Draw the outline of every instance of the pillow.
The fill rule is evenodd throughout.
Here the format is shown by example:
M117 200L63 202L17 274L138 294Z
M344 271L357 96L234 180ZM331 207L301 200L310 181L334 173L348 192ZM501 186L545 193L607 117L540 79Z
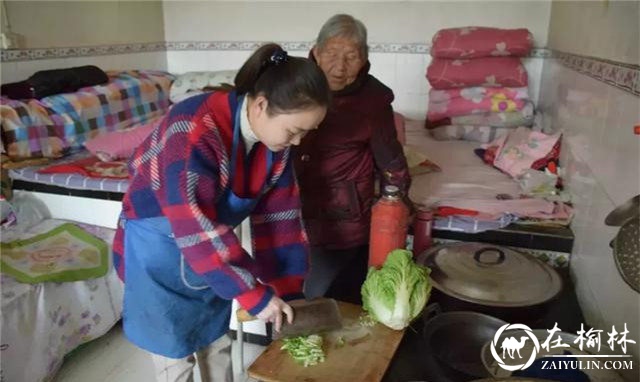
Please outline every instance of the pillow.
M174 103L179 102L183 97L185 95L191 91L195 91L202 90L207 87L214 87L219 86L224 83L233 84L237 70L224 70L221 71L188 72L177 76L170 89L170 100Z
M126 159L130 157L134 151L160 123L163 118L159 117L147 123L126 130L116 131L101 135L87 141L84 145L87 150L104 162L114 161L118 159Z
M441 168L436 164L428 159L425 155L420 152L409 146L403 146L404 154L406 158L409 170L409 174L412 176L435 172L440 172Z

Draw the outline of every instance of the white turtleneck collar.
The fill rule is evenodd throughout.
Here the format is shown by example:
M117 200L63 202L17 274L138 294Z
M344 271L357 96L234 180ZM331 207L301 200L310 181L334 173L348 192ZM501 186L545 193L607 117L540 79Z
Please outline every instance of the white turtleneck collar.
M259 140L253 131L250 125L248 117L248 98L249 97L245 96L240 107L241 116L240 123L241 133L245 146L246 153L250 152L252 148Z

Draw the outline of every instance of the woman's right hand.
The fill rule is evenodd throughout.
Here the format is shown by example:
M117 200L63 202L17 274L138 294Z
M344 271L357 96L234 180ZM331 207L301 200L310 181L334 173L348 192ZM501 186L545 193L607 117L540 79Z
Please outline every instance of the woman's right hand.
M258 318L264 321L273 323L275 331L279 332L282 326L283 314L286 315L287 322L290 324L293 322L294 316L293 310L291 306L286 303L278 297L274 295L268 303L266 307L259 313L257 315Z

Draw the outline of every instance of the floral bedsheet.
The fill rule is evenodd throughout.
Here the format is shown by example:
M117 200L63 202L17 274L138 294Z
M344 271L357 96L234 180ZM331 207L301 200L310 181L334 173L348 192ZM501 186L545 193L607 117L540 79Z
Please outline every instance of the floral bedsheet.
M50 381L62 364L65 355L80 345L97 338L107 333L121 317L122 308L123 286L110 263L109 272L104 276L88 280L60 283L48 282L33 284L20 283L12 277L5 274L0 275L2 318L0 349L0 381ZM49 231L68 222L63 220L47 219L25 229L8 228L2 230L2 242L32 237ZM90 225L78 224L81 228L111 244L115 230Z

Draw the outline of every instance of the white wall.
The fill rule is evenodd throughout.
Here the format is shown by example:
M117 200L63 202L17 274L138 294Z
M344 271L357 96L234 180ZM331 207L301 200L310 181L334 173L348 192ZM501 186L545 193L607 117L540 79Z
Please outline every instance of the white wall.
M135 48L128 50L126 54L95 55L82 57L65 56L64 47L107 47L115 45L139 43L155 43L164 41L163 9L161 1L9 1L3 0L7 18L11 32L19 35L22 49L45 48L40 50L48 59L25 59L2 63L1 83L5 83L23 80L39 70L64 68L92 64L105 70L132 69L152 69L167 70L166 53L162 51L135 53ZM3 23L3 32L8 27Z
M297 1L275 2L249 1L168 1L164 0L165 36L167 41L203 41L212 40L235 41L313 41L322 25L330 16L339 13L348 13L364 22L368 29L370 42L429 42L436 31L445 27L476 25L503 27L526 27L532 31L538 47L546 46L550 4L546 1L430 1L417 2L401 1Z
M640 296L622 281L617 271L609 244L618 231L618 227L609 227L604 224L605 217L614 208L640 192L640 136L634 135L632 127L640 122L640 97L566 67L557 60L545 60L540 101L542 109L550 115L552 129L564 131L561 165L567 169L566 183L573 197L575 212L572 228L576 238L571 263L572 274L575 281L577 294L588 325L610 331L614 324L617 330L627 323L631 340L640 341ZM604 58L637 59L638 29L638 2L633 5L611 1L586 4L576 3L554 2L552 10L550 47L554 49L570 49L573 53ZM630 381L638 381L638 367L627 375ZM567 23L567 15L580 13L581 17ZM638 345L629 347L638 361ZM613 40L625 35L624 44ZM608 45L603 35L612 39ZM578 20L584 27L575 27Z
M368 29L369 45L394 43L403 46L414 44L428 44L436 31L442 28L472 25L492 26L505 28L526 27L533 33L536 47L546 47L550 8L550 1L523 1L503 2L474 1L418 2L396 1L373 2L355 1L322 2L316 1L288 2L233 1L222 2L164 1L164 15L165 37L168 42L203 41L226 42L259 41L298 42L312 42L324 22L332 15L338 13L348 13L364 22ZM369 55L372 66L371 72L393 90L396 96L394 108L410 117L423 119L426 113L428 86L425 75L431 57L425 53L374 52ZM171 50L167 52L168 70L175 73L199 70L237 69L252 52L248 49L223 50L219 49L195 50ZM530 77L531 97L537 101L542 67L542 58L529 58L524 60ZM296 50L289 53L296 55L307 56L307 50Z
M549 27L549 46L562 51L587 56L606 58L606 59L625 63L640 64L640 41L640 1L554 1L552 5L552 17Z
M157 42L164 41L163 10L161 1L124 1L120 0L104 1L16 1L4 0L11 31L22 36L23 45L19 48L41 48L130 43L135 42Z

